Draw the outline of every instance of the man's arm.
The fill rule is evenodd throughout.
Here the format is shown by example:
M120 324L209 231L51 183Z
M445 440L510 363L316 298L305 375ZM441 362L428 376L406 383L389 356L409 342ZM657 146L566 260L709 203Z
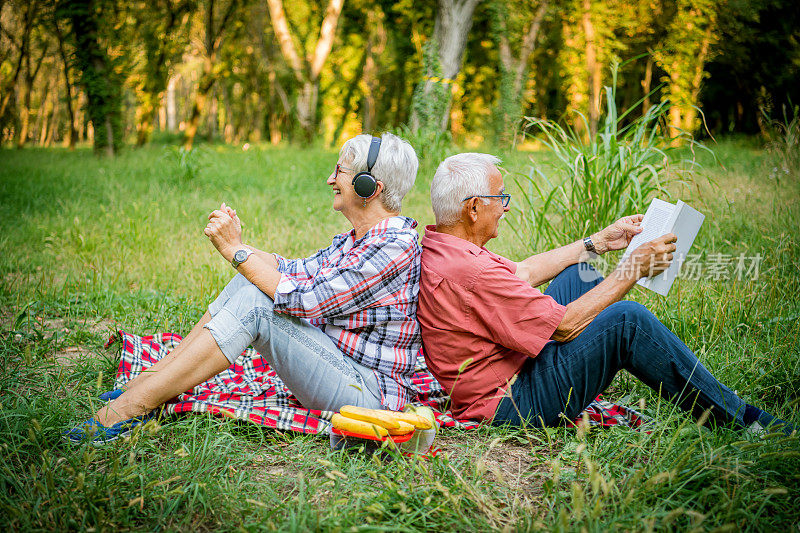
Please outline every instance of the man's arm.
M566 268L584 259L586 252L582 239L556 249L534 255L518 263L516 275L534 287L538 286L552 279ZM600 231L590 236L598 254L602 254L608 251L617 250L626 247L634 235L641 231L639 224L642 219L641 213L622 218Z
M538 286L552 279L566 268L580 261L583 255L587 253L582 240L561 247L531 256L517 264L516 276L522 279L534 287ZM591 239L596 242L594 234Z
M561 322L551 337L554 341L567 342L577 337L602 310L623 298L641 277L653 275L666 270L672 260L675 249L676 236L671 233L644 244L635 250L624 263L620 264L610 276L579 298L566 306L566 312Z

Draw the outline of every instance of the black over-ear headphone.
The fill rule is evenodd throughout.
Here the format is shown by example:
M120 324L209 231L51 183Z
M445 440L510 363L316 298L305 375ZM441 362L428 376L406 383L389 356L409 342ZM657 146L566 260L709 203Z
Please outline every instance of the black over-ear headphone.
M367 170L357 173L353 179L352 184L357 195L365 199L373 196L377 190L377 179L370 173L377 159L380 150L381 140L379 137L372 137L369 149L367 161Z

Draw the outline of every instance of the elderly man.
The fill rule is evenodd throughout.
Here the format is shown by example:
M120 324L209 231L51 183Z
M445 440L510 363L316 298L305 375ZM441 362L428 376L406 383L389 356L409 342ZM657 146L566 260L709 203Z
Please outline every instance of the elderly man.
M581 259L588 251L599 253L625 248L640 229L641 214L626 217L583 240L515 262L486 250L486 243L498 235L499 222L509 209L510 196L506 192L496 156L465 152L442 161L431 184L431 199L437 225L425 228L418 313L427 363L432 373L450 394L455 417L484 420L499 424L547 426L557 424L562 416L572 419L609 385L617 372L624 368L662 395L698 416L708 409L713 420L759 431L771 423L790 434L792 426L741 400L734 392L717 381L684 343L641 304L621 300L641 277L667 269L677 238L671 233L641 246L605 280ZM533 288L553 279L544 294Z

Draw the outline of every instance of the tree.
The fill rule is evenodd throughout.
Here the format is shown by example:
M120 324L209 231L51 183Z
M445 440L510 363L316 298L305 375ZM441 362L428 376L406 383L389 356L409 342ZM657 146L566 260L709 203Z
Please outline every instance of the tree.
M715 48L717 52L714 58L706 64L707 80L699 97L710 128L724 132L735 131L758 133L768 139L771 133L767 118L783 118L784 109L791 117L792 106L800 103L800 17L795 0L742 0L718 12L719 37Z
M202 72L192 106L190 117L187 123L184 138L184 147L188 149L192 147L198 128L201 115L204 111L208 96L219 74L218 69L217 58L223 39L224 33L231 21L234 11L238 4L238 0L229 0L226 7L221 11L223 15L219 16L216 0L205 0L204 19L204 36L202 48L203 62Z
M193 0L157 0L141 1L127 3L126 8L131 12L135 25L129 29L136 34L131 36L133 44L129 53L138 56L137 67L132 78L137 102L136 117L137 138L136 143L139 147L148 142L152 132L154 116L167 87L170 66L179 60L189 39L185 32L190 13L196 7Z
M718 36L717 15L717 2L710 0L678 0L674 15L669 24L666 37L654 56L666 74L662 80L667 86L667 94L671 104L669 120L674 136L683 131L691 133L695 131L699 125L697 105L702 82L707 75L705 65L714 54L713 46L717 41Z
M73 105L73 85L70 73L70 61L69 56L66 50L65 37L61 28L59 17L54 13L50 21L57 38L57 44L59 52L59 56L62 62L64 80L65 98L65 102L68 114L68 121L67 144L70 150L74 150L77 138L76 119Z
M108 6L104 5L101 0L62 0L57 7L58 17L69 21L71 28L70 35L77 67L80 72L80 80L87 97L88 114L94 128L94 148L96 153L104 152L112 156L120 150L123 144L122 114L122 77L115 69L101 38L103 16L108 15Z
M344 0L329 0L313 51L310 55L302 54L297 47L288 23L282 0L267 0L273 30L278 40L281 52L300 86L296 99L297 119L307 141L311 140L316 133L317 125L317 106L319 95L319 76L331 50Z
M428 122L430 126L442 131L447 129L451 99L451 95L448 88L460 71L468 35L472 25L474 11L480 0L439 0L431 43L437 56L426 64L425 77L415 93L416 102L430 97L431 93L441 92L444 98L443 105L437 107L433 116L423 117L419 111L422 106L414 104L412 109L411 126L414 131L427 127L422 121Z
M29 30L28 34L22 41L21 55L24 59L24 67L20 81L20 97L18 102L19 112L19 128L17 132L17 147L21 148L27 143L30 129L31 97L35 81L39 74L50 45L50 41L42 31L44 12L43 6L34 0L28 4L28 9L26 13L26 26ZM38 57L33 56L38 52Z
M492 24L498 44L500 61L500 83L494 122L496 139L505 145L512 142L521 117L525 99L524 85L528 71L530 58L534 51L544 19L549 7L549 0L541 0L534 12L529 2L510 2L506 0L495 0L493 3Z

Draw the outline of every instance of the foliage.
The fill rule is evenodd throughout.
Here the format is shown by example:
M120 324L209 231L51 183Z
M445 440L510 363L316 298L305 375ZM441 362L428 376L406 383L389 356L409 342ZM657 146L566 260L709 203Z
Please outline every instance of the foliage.
M700 125L697 109L702 82L707 76L705 65L716 53L715 45L719 38L718 13L718 2L714 0L680 0L676 2L675 13L667 26L667 33L659 49L654 52L654 57L661 66L665 73L661 80L667 87L667 98L671 101L670 116L670 125L677 130L696 131Z
M268 7L275 2L172 0L117 2L103 0L15 1L0 2L0 142L50 146L66 139L74 127L78 143L97 142L101 151L109 142L118 148L126 138L144 145L151 133L193 132L231 144L261 140L307 142L314 131L332 145L364 129L389 130L410 123L414 129L446 129L441 117L447 115L450 133L458 141L474 146L493 139L502 147L511 144L510 125L525 115L556 117L570 109L579 110L593 127L602 86L609 77L598 68L616 57L623 61L646 54L650 58L635 65L619 79L619 107L624 110L664 80L665 86L649 95L654 104L668 97L673 101L671 124L691 132L702 124L696 109L710 110L708 127L712 133L739 131L767 133L758 113L760 106L777 110L790 99L799 100L800 13L794 0L679 1L661 0L570 0L565 2L512 0L481 2L476 9L456 79L431 83L428 78L442 78L442 71L432 63L439 6L462 5L466 2L346 1L338 21L324 24L328 2L284 1L287 32L276 34ZM550 3L533 53L519 55L527 29L544 3ZM52 12L58 12L59 31L54 31ZM506 40L511 54L502 52ZM75 83L68 91L66 78Z
M105 152L113 155L121 149L123 144L122 103L122 78L115 68L114 61L100 40L102 26L101 19L111 9L100 0L72 0L74 1L59 3L58 16L68 19L71 25L70 35L73 41L76 64L81 74L81 81L87 96L88 112L95 129L94 146L96 152Z
M183 146L167 146L165 149L165 158L171 162L176 176L183 181L191 181L198 177L203 167L204 149L196 146L188 149Z
M444 80L440 62L438 56L438 45L435 40L430 39L423 46L423 63L422 67L423 77L417 84L412 101L412 108L418 119L418 124L415 129L423 132L426 136L430 132L442 130L440 122L447 108L449 97L449 84L451 80Z
M783 106L790 106L790 101L800 102L800 84L797 79L800 63L800 10L794 0L739 0L725 4L718 11L719 39L715 46L717 53L707 66L708 77L703 87L703 108L711 130L717 132L742 132L767 134L761 110L778 114Z
M406 126L401 127L400 134L406 138L415 148L420 158L424 158L441 161L443 155L451 141L450 132L442 129L440 122L445 112L449 102L449 82L443 79L441 67L438 57L438 44L432 39L423 45L423 63L422 72L426 74L418 83L413 95L412 108L419 123L410 127Z
M606 100L605 116L597 135L590 140L570 127L546 119L528 118L529 127L541 136L541 141L551 152L556 161L554 174L548 177L539 165L534 164L529 174L517 176L517 182L522 192L522 200L516 204L514 227L519 239L535 250L562 244L590 233L590 228L602 228L622 216L643 211L648 201L656 194L667 195L670 181L691 179L698 165L694 157L683 157L683 152L673 146L674 138L669 136L664 123L671 106L666 100L644 111L641 116L631 119L634 107L619 115L616 102L616 83L618 66L615 62L612 66L612 85L605 88ZM695 147L704 148L693 141L689 133L682 131L681 136ZM585 116L578 114L585 126L584 131L589 130ZM557 176L562 176L564 181L558 182Z
M333 150L260 146L245 151L223 146L211 147L202 173L189 184L173 178L158 146L126 151L113 160L93 158L90 150L0 150L0 232L5 252L0 258L0 518L9 530L250 530L560 531L687 530L793 530L800 515L800 460L797 443L775 436L763 439L697 423L624 372L617 376L605 397L636 406L658 421L652 433L637 433L620 428L582 432L563 428L512 430L487 426L470 432L444 430L437 439L438 457L420 461L395 456L391 461L332 452L325 437L284 433L202 413L160 420L129 440L98 449L64 446L60 433L86 418L100 405L95 395L111 386L116 368L115 354L101 346L116 328L143 334L165 331L187 332L233 273L201 234L206 214L224 201L235 207L243 220L247 243L291 257L308 256L347 223L330 209L331 195L323 180L337 160ZM788 178L778 186L761 172L769 156L755 145L727 140L715 150L726 166L708 166L720 186L698 183L703 194L692 200L708 216L694 246L708 252L762 254L764 261L759 280L678 280L668 301L636 289L628 296L645 304L696 353L707 368L747 400L797 424L800 420L800 278L795 274L800 258L800 180ZM424 225L432 220L426 183L417 183L404 204L404 212ZM488 245L502 255L520 258L530 254L502 224L499 237ZM524 163L510 154L506 164L513 172Z

